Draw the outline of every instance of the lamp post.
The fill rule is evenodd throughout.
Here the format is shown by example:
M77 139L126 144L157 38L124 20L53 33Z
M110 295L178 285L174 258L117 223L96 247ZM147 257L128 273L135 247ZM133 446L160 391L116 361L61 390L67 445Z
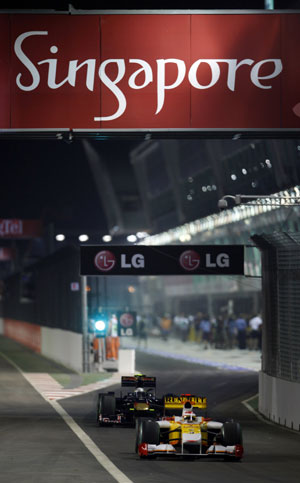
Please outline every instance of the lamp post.
M88 316L87 293L87 277L82 275L81 280L81 307L82 329L82 352L83 372L85 373L90 372L89 351L89 341L88 320Z

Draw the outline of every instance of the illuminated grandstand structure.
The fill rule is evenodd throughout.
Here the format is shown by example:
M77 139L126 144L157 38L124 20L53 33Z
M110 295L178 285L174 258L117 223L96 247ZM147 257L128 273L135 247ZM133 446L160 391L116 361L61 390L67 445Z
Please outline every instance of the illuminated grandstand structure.
M194 236L229 224L244 221L250 218L285 207L300 206L300 187L296 186L292 188L272 195L225 195L223 199L231 197L236 205L217 214L210 215L204 218L198 219L161 233L144 238L139 244L148 245L161 245L179 242L190 242ZM286 212L281 219L277 219L280 224L286 216Z
M245 244L245 261L244 270L245 276L221 276L163 277L159 280L152 276L151 287L145 277L139 277L141 285L145 287L145 294L151 292L149 306L163 306L169 313L187 309L192 311L201 306L206 307L210 313L216 313L221 306L232 300L236 311L240 307L246 311L260 309L261 303L261 255L259 249L253 246L251 236L255 234L271 233L277 230L284 231L300 231L300 223L298 214L300 202L300 186L296 186L290 189L266 196L247 198L242 197L243 204L235 205L218 213L176 227L155 235L146 237L138 243L150 246L172 244ZM143 302L145 306L149 303L147 296Z

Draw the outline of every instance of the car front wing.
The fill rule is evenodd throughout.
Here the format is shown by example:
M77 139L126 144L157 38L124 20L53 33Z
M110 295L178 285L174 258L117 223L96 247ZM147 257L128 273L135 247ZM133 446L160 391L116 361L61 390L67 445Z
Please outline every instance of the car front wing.
M143 443L139 445L138 452L139 456L143 458L154 456L165 455L172 455L190 457L230 457L234 458L239 459L243 456L243 446L239 444L230 446L225 446L218 444L213 444L207 449L205 453L200 453L200 447L198 452L190 452L184 451L182 447L179 449L170 444L161 444L157 445L153 444Z

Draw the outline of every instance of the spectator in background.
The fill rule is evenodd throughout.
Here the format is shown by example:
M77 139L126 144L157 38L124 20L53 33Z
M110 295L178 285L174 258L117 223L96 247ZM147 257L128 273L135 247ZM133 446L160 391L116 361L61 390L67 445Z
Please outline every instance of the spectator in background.
M174 319L173 320L173 326L175 333L176 336L179 337L180 337L181 333L181 320L183 316L183 315L181 312L179 315L175 315Z
M202 312L198 312L195 317L194 319L195 335L196 342L200 342L201 340L201 321L203 317L203 316Z
M167 341L171 330L172 324L172 320L170 314L166 313L160 320L160 325L161 333L163 340Z
M139 319L138 324L138 347L140 347L143 340L144 344L144 348L147 348L148 342L148 334L147 327L146 323L145 316L141 316Z
M261 331L262 319L260 315L261 314L257 314L252 317L249 321L250 334L249 335L250 339L249 342L249 346L250 350L258 350L260 345L260 339Z
M189 333L190 323L188 317L184 315L183 313L180 322L181 341L186 342Z
M112 314L109 319L108 326L108 330L107 335L105 339L106 345L105 343L106 351L106 359L114 361L118 360L118 354L120 343L119 337L118 334L118 320L115 314Z
M225 345L225 334L224 319L221 313L217 317L216 322L215 341L215 348L218 349L223 349Z
M246 349L246 337L247 327L247 323L245 319L242 314L239 314L239 315L235 322L236 327L237 331L238 348L241 349Z
M204 348L205 350L209 348L207 347L210 346L211 339L211 335L212 325L210 320L208 314L204 314L204 315L201 321L200 326L202 334L202 340L204 343Z
M227 340L228 348L231 349L235 347L236 345L236 338L237 334L236 321L234 315L232 315L228 317L226 326Z

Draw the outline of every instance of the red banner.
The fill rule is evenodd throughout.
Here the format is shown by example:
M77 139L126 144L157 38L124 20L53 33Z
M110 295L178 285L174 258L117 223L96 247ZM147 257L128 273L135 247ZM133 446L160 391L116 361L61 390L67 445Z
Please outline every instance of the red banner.
M37 352L41 352L41 327L37 325L22 321L18 320L4 318L4 336L11 338Z
M9 261L14 259L15 257L15 250L11 249L13 248L5 247L0 247L0 261Z
M38 220L32 220L10 219L0 219L0 238L12 239L17 238L33 238L42 236L42 223Z
M298 47L300 43L300 14L222 14L78 15L0 15L0 129L47 129L51 128L90 129L271 129L277 128L291 129L300 127L300 65L298 61Z

